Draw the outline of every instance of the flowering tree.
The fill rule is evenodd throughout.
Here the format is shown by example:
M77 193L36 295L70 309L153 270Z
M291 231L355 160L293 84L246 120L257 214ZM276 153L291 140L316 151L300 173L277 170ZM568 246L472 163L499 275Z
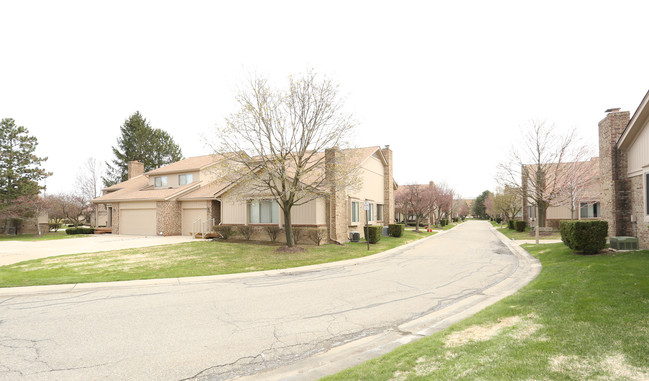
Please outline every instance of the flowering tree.
M411 215L415 220L415 230L419 232L419 225L420 221L428 217L433 207L434 197L434 185L431 183L427 185L417 184L407 184L409 185L400 186L395 195L395 205L399 205L400 212L406 215L406 221Z

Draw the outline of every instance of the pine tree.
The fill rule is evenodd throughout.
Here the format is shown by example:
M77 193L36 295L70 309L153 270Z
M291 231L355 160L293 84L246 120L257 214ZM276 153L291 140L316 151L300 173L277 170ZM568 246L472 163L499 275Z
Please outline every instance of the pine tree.
M0 215L3 219L11 217L20 217L29 212L30 201L37 197L40 192L44 187L39 185L39 181L52 174L41 168L41 163L47 160L47 157L39 157L34 154L38 143L37 138L29 135L29 131L24 126L16 126L14 119L7 118L0 121Z
M149 171L177 161L183 158L181 150L170 135L165 131L153 128L137 110L133 115L128 118L120 128L121 135L117 140L117 147L112 147L115 158L112 163L106 162L107 170L107 176L102 178L106 187L127 180L127 167L129 161L137 160L144 164L144 170Z

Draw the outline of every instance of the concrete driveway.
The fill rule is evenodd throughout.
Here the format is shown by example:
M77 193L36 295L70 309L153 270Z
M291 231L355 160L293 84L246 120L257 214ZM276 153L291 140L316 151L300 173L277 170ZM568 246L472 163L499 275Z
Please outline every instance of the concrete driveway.
M170 237L117 235L105 234L107 235L94 235L85 237L45 241L4 241L0 242L0 266L28 260L60 255L84 253L144 247L180 243L194 240L188 236L168 236Z
M536 276L540 269L538 262L501 239L487 222L470 221L452 230L385 253L361 259L293 269L221 276L66 286L35 287L0 290L0 379L130 380L135 379L176 380L186 379L217 380L249 376L255 379L315 379L374 357L443 328L516 291Z

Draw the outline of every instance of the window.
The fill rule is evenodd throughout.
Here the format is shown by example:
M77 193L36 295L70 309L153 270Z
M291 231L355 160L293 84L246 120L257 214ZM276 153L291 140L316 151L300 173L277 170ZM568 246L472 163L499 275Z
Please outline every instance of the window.
M536 206L529 206L529 218L531 219L535 219L536 217Z
M580 216L582 219L585 218L596 218L600 216L599 211L600 207L599 202L595 202L597 203L580 203Z
M359 202L355 201L354 200L351 204L351 215L352 217L351 222L356 223L360 222L359 221Z
M249 205L249 220L251 224L277 224L279 219L278 218L278 204L273 200L252 200Z
M155 177L155 187L166 187L167 185L167 176L157 176L159 177Z
M368 223L370 221L374 221L374 205L373 203L369 203L369 208L367 212L368 219Z
M179 175L179 185L185 185L193 182L193 174L183 174Z
M378 221L382 221L383 219L383 204L377 204L376 207L376 220Z

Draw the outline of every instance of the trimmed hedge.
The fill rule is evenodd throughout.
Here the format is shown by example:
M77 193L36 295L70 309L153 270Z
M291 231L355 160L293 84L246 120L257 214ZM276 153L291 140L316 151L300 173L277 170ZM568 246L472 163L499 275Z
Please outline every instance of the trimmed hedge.
M80 227L78 228L68 228L66 229L66 233L67 235L84 234L94 234L94 228L88 228Z
M527 224L526 223L525 221L521 221L517 220L514 224L515 228L516 231L520 232L524 232Z
M508 229L513 230L515 229L514 222L515 224L515 220L508 220Z
M565 245L575 252L581 252L585 254L595 254L601 251L606 246L606 239L608 232L608 222L596 220L587 221L575 220L561 220L559 226L561 238Z
M369 225L371 226L364 227L364 231L366 239L368 240L370 244L374 244L381 240L382 233L382 229L383 227L379 225ZM369 229L369 234L368 232Z
M234 234L234 229L232 226L226 225L217 225L213 227L213 231L220 235L222 239L226 240Z
M389 236L396 237L401 237L403 234L405 229L405 225L403 224L389 224L388 227L388 232Z

